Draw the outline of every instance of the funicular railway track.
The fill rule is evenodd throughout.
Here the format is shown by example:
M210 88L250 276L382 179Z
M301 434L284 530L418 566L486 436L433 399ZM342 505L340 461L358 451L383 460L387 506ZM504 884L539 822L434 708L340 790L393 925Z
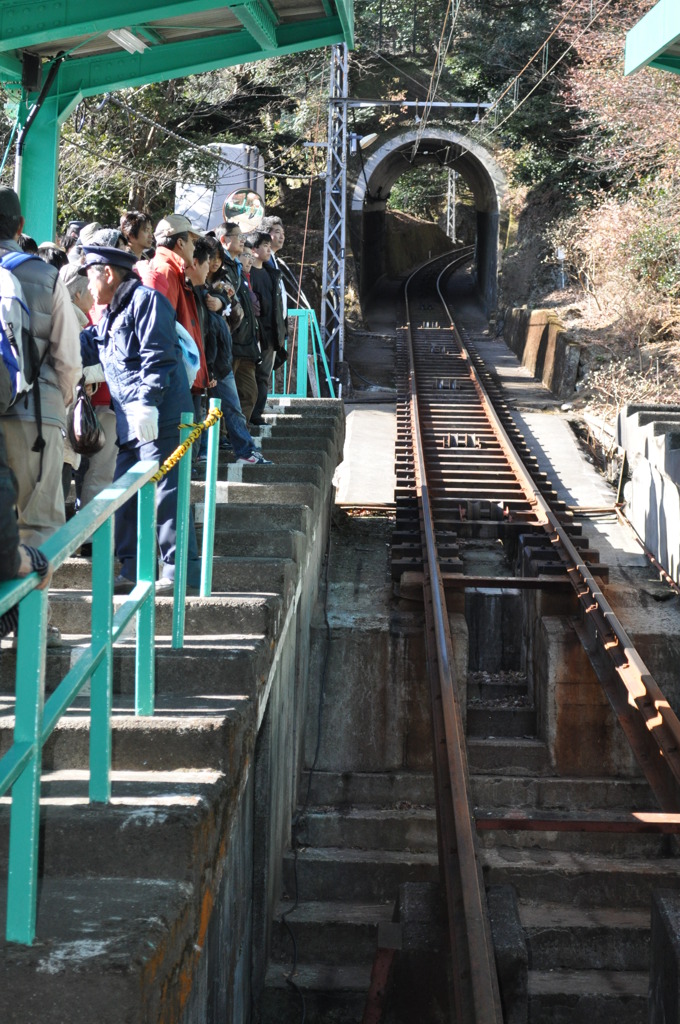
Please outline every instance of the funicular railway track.
M598 579L607 580L607 570L581 538L579 525L543 477L480 360L464 346L442 294L442 280L470 258L470 253L435 260L410 278L406 287L406 324L400 356L403 384L398 403L396 523L392 553L392 572L404 596L422 595L425 612L427 658L432 700L440 873L446 888L454 984L453 1017L460 1024L504 1021L478 846L478 833L487 830L677 834L680 830L680 723L604 596ZM501 814L473 814L460 687L456 673L447 599L469 588L507 588L566 592L573 603L575 628L659 806L643 811L605 815L575 808L567 813L508 811ZM464 537L496 539L513 551L517 575L480 575L467 572L460 541Z

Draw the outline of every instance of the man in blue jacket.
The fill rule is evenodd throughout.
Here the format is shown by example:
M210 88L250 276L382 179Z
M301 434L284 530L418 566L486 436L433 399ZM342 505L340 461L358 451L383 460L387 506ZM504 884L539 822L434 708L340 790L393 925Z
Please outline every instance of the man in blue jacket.
M80 273L86 274L95 303L108 307L97 325L81 332L81 344L85 363L100 360L111 392L119 447L114 480L118 479L139 461L156 460L162 463L179 444L179 426L182 412L191 410L193 405L175 328L175 310L160 292L143 285L132 269L136 259L134 254L108 247L85 246L85 261ZM171 593L174 583L177 519L178 467L174 467L157 485L157 533L162 565L162 575L157 584L157 591ZM121 573L115 580L115 592L124 593L131 591L137 579L137 497L129 501L116 513L115 534L116 555L121 563ZM187 576L188 587L197 588L200 582L200 566L192 520L190 531Z

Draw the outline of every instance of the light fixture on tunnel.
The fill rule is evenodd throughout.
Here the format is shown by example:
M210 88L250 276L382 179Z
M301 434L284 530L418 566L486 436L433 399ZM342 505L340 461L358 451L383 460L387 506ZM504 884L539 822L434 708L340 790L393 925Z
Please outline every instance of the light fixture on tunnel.
M127 28L123 28L107 32L108 37L119 46L131 54L137 53L141 53L148 48L148 44L139 38Z
M366 149L376 141L378 137L378 133L372 133L362 136L357 133L349 133L350 151L353 154Z
M473 119L473 123L479 123L480 119L480 106L478 102L477 109L475 115Z

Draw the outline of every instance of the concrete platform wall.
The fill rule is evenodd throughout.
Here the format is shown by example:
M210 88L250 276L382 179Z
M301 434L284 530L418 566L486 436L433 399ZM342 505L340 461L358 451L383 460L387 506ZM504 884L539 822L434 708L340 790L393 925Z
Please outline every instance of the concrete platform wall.
M619 414L617 420L617 443L626 453L631 477L625 487L626 514L646 547L676 583L680 582L680 406L627 405Z
M555 315L549 310L531 310L524 306L506 309L503 334L507 345L530 372L547 386L556 397L567 397L572 396L577 379L580 356L580 348L569 336Z

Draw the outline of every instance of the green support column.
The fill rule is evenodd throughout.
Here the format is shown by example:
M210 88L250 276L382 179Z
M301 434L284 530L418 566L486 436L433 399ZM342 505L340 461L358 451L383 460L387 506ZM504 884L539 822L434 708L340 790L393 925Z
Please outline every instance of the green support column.
M26 222L25 231L38 242L54 240L56 225L57 193L57 175L60 122L58 115L58 97L49 95L32 124L24 141L19 191L22 209Z

